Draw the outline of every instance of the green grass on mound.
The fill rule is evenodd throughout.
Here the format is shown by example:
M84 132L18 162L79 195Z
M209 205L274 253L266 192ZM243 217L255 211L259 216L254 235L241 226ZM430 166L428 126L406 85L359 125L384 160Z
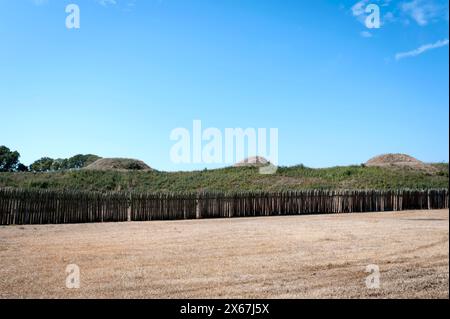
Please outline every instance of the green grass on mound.
M275 191L317 189L395 189L405 188L414 189L437 188L448 188L449 180L449 164L433 164L436 170L431 172L409 169L352 166L317 169L308 168L301 165L292 167L282 167L273 175L260 175L257 168L247 167L189 172L128 171L93 171L87 170L67 171L48 173L0 173L0 187L9 187L43 189L62 189L108 191L126 191L131 190L143 192L210 191Z

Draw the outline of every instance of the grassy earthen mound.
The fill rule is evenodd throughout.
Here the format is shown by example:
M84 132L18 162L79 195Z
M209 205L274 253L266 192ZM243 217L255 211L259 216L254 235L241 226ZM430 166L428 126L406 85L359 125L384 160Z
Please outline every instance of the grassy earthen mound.
M263 157L259 156L255 156L244 159L243 161L242 161L235 164L234 167L260 167L269 165L270 163L268 160Z
M435 169L434 167L419 160L411 156L404 154L384 154L375 157L367 161L365 165L369 167L385 167L404 168L408 168L418 170L422 170L430 172L434 171Z
M131 170L146 171L151 169L147 164L142 161L134 159L116 158L104 158L96 161L84 168L90 170L111 170L126 171Z

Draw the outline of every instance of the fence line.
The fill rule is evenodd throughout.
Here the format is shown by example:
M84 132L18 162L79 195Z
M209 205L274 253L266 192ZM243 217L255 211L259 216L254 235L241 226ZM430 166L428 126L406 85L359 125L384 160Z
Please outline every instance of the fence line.
M372 190L346 191L324 190L296 191L277 193L264 192L246 193L208 193L190 194L186 193L164 194L145 194L118 192L101 193L97 192L0 189L0 225L47 224L138 221L195 219L202 218L220 218L287 215L333 213L396 211L415 209L441 209L448 208L448 189L378 191Z

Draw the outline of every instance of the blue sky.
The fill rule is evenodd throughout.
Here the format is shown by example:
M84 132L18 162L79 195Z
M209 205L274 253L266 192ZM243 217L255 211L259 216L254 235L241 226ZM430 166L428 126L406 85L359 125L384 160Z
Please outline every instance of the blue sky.
M284 165L304 164L313 167L358 164L377 154L393 152L407 153L425 161L448 161L449 145L448 2L438 0L374 1L176 0L0 0L0 143L20 152L24 163L29 164L42 156L67 157L79 153L93 153L105 157L129 157L142 159L154 168L162 170L189 170L218 165L177 165L171 162L169 152L174 143L169 138L170 132L177 127L192 128L192 120L201 120L204 128L279 128L279 164ZM360 9L371 3L381 7L381 29L367 29L363 22L365 15ZM69 30L65 26L65 5L74 3L80 6L81 28Z

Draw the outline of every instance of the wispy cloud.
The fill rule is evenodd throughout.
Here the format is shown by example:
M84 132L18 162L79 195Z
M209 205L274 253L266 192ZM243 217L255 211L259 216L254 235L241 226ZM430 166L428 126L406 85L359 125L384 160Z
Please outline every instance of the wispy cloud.
M360 22L364 24L366 18L365 13L365 9L369 2L369 0L361 0L354 4L351 8L351 12L354 17Z
M37 6L39 6L44 5L48 3L48 0L32 0L33 4Z
M444 39L444 40L437 41L436 43L428 44L423 45L416 49L406 52L396 53L395 58L397 61L404 58L410 57L414 57L422 54L427 51L443 47L449 45L449 41L448 39Z
M372 36L372 34L368 31L363 31L359 33L361 34L360 35L365 38L371 38Z
M128 0L127 4L126 2L126 6L124 10L124 11L129 12L133 11L136 5L135 0Z
M365 8L370 4L376 4L380 6L382 19L381 20L382 25L389 23L402 22L406 25L409 22L413 21L420 26L425 26L432 22L444 21L448 21L449 13L449 8L448 1L444 0L405 0L396 2L389 0L360 0L351 7L351 13L359 22L364 23L367 15Z
M415 21L418 25L423 26L428 25L429 21L438 17L442 15L442 6L437 4L433 1L427 0L414 0L410 2L405 2L401 4L400 8L403 13L408 16Z
M114 5L118 4L116 0L93 0L96 2L101 5L105 7ZM49 0L31 0L31 1L34 5L39 6L44 5L49 3ZM129 0L127 4L128 6L133 5L134 5L134 0Z
M370 0L361 0L353 5L351 9L353 16L357 17L364 14L365 12L365 8L369 1Z
M107 6L111 5L115 5L117 4L116 0L96 0L99 4L106 7Z

